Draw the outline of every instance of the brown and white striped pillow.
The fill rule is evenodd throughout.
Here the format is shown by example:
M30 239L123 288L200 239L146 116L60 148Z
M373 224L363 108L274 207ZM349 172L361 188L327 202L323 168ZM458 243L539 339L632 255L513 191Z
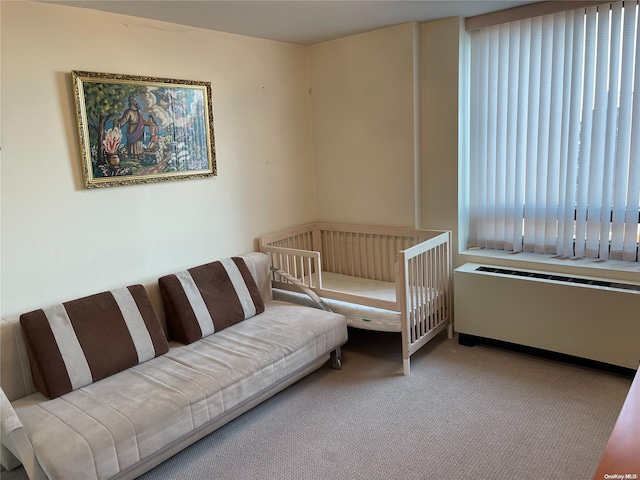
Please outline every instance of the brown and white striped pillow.
M53 398L87 385L168 352L168 343L160 322L143 285L135 285L82 298L21 315L20 320L35 387L48 398Z
M169 337L185 344L191 343L264 311L264 304L258 288L244 260L239 257L232 257L159 278L159 286L165 308Z

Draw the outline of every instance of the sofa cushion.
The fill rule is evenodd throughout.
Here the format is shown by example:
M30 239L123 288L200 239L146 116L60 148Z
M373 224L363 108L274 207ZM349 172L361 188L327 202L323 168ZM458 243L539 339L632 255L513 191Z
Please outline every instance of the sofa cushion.
M168 352L168 343L160 322L143 285L135 285L82 298L21 315L20 320L34 384L39 391L50 399L87 385Z
M233 257L196 267L159 278L159 286L166 314L167 328L171 338L188 345L201 338L205 337L264 311L264 303L254 279L244 260L239 257Z

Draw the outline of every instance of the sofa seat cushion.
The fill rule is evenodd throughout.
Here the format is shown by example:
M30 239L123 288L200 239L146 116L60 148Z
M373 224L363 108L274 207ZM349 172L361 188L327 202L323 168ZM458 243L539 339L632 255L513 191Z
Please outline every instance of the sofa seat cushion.
M51 400L37 393L12 403L33 444L37 457L50 479L106 479L175 442L297 371L345 342L347 338L346 324L343 316L284 302L269 301L263 313L188 345L172 346L166 354Z

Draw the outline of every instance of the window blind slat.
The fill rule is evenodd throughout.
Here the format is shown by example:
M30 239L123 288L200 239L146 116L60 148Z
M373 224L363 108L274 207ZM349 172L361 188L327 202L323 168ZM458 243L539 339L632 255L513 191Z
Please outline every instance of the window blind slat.
M562 111L562 119L560 159L558 234L556 241L556 254L565 257L573 257L573 216L569 213L575 202L575 184L568 183L566 179L571 176L575 179L577 160L577 141L578 129L574 126L576 116L580 111L580 102L578 77L575 73L581 71L581 63L582 57L578 55L574 56L573 52L581 48L582 37L579 28L582 24L582 16L576 13L568 12L565 16L565 28L563 90L562 97L568 99ZM576 43L581 45L576 49Z
M526 20L521 23L520 39L518 89L517 155L516 164L516 177L517 181L515 199L513 207L514 222L517 226L514 232L514 251L520 252L524 250L523 222L525 198L525 185L527 157L527 152L526 141L528 129L528 113L529 102L528 89L530 74L530 64L528 61L528 52L530 51L531 37L531 20Z
M510 76L509 59L509 26L501 25L498 30L499 40L497 62L497 88L495 93L496 111L496 152L495 185L494 189L495 195L495 229L494 233L496 249L505 249L506 219L507 214L505 201L507 188L506 179L507 161L507 149L508 113L511 107L507 99L499 98L504 92L508 92L508 88Z
M556 246L558 214L558 207L560 195L561 151L561 138L563 127L563 115L562 102L564 81L563 81L565 57L565 13L552 16L553 40L551 46L550 63L551 73L548 97L550 106L549 125L549 135L546 178L545 222L543 244L543 252L549 254L556 253Z
M578 176L576 212L575 253L577 257L586 257L586 242L588 199L588 192L591 152L589 147L592 143L593 121L593 111L592 107L594 91L596 38L597 28L597 8L591 8L586 10L585 19L584 69L583 75L582 116L580 146Z
M487 235L485 242L488 248L495 249L500 247L495 246L499 240L496 236L496 198L495 198L497 187L496 178L497 156L498 126L498 84L499 78L498 74L499 58L499 28L491 29L489 42L490 44L488 70L487 101L488 99L487 118L487 136L486 189L487 199L486 206L487 210L485 227Z
M612 6L611 12L609 52L609 67L607 72L609 76L608 87L603 94L607 94L606 105L603 159L602 195L599 225L599 232L597 244L598 250L598 257L602 259L610 259L609 242L600 239L610 240L610 230L611 212L613 204L613 195L617 120L618 112L618 101L620 73L620 45L622 5L618 3Z
M529 61L530 65L530 70L528 90L529 94L528 117L526 177L525 181L524 230L524 250L532 253L536 250L535 236L536 228L537 198L536 198L538 178L538 133L540 126L539 122L540 100L541 68L542 28L542 17L531 19L531 40Z
M603 207L603 185L607 104L607 85L609 69L609 15L604 13L597 16L597 25L595 55L593 60L595 67L595 79L593 87L593 123L590 150L588 191L587 196L586 257L598 258L600 239L600 220Z
M622 45L619 94L618 133L616 148L611 235L611 259L622 260L625 228L625 216L630 155L631 123L633 96L634 60L636 41L637 8L625 8L623 13L624 19L622 37Z
M515 250L521 242L522 231L520 222L516 222L512 205L516 204L518 196L518 162L517 157L518 137L518 129L507 127L511 125L516 125L518 121L518 110L519 106L518 87L520 72L520 64L519 60L520 50L520 23L508 27L508 63L510 67L508 81L508 96L507 100L509 107L506 114L505 134L506 138L505 163L505 213L505 241L504 248L508 250Z
M632 109L632 122L630 148L630 159L625 218L625 231L623 245L623 260L629 261L638 260L637 246L638 238L637 221L638 223L638 212L640 208L640 101L640 95L634 95ZM640 30L636 20L635 30L636 34L635 53L634 92L640 93L640 52L637 47ZM638 14L636 5L636 19Z

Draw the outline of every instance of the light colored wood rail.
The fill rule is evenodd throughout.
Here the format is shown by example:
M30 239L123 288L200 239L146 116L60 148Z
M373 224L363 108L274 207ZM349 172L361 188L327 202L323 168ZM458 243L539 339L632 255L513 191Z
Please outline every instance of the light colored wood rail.
M264 248L267 246L271 246L287 248L294 248L306 250L314 250L313 245L313 233L315 229L315 224L309 224L295 227L279 232L260 237L258 241L260 251L264 252Z

